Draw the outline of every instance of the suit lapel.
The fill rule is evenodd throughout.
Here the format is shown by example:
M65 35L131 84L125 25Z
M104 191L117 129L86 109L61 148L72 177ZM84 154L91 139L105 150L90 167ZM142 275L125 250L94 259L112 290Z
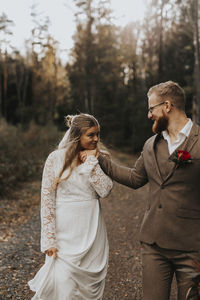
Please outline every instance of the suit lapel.
M155 146L157 141L160 137L160 135L158 134L154 136L153 137L151 141L150 148L151 146L151 152L153 153L152 157L153 155L153 162L155 166L157 172L161 182L162 181L163 181L160 171L160 169L159 169L155 153Z
M196 124L193 124L192 128L189 135L185 140L178 148L178 149L188 151L186 152L190 152L192 148L197 141L198 140L199 128ZM171 170L168 175L164 180L163 183L167 181L173 174L176 168L176 165L174 164L171 169ZM169 160L171 160L176 157L176 153L177 149L170 155Z
M191 130L189 137L188 135L188 140L187 142L184 150L187 150L185 151L190 152L193 147L197 141L198 140L199 130L199 126L198 126L195 124L193 124L193 126Z

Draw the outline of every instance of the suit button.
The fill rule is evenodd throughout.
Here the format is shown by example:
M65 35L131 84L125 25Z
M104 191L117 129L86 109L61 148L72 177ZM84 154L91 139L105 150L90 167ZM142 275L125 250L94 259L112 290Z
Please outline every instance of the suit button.
M161 189L164 189L165 188L164 185L161 185Z
M159 204L158 208L162 208L162 206L163 205Z

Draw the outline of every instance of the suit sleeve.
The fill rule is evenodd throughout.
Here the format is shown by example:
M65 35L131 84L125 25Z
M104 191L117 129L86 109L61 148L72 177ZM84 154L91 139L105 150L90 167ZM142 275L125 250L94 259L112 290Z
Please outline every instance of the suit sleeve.
M140 156L137 160L133 168L129 168L127 167L121 166L115 163L110 159L104 155L102 154L99 155L99 163L103 171L110 177L114 180L121 184L125 185L132 188L136 189L143 186L144 185L148 182L148 177L145 169L143 157L143 151Z

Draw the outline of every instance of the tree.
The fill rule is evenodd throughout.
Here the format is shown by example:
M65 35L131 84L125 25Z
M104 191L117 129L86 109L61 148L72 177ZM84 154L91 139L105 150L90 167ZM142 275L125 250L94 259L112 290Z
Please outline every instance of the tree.
M26 59L25 59L21 56L19 52L15 51L15 58L13 61L14 66L15 64L14 71L14 80L17 93L17 98L18 102L17 109L17 116L20 123L23 124L27 122L26 118L27 110L26 108L30 106L28 105L27 104L27 99L28 89L30 82L31 72L30 68L26 62Z
M33 107L34 119L39 122L39 117L40 115L38 111L38 109L40 106L40 99L39 92L37 95L38 87L38 82L40 82L39 66L39 62L45 54L46 48L48 44L49 34L49 28L50 22L48 17L44 17L42 13L38 12L37 8L38 4L36 3L31 6L31 14L33 25L33 27L31 31L31 49L32 55L31 53L32 61L32 97Z
M189 1L189 6L191 21L193 28L193 38L195 53L194 75L195 83L195 89L196 95L193 100L193 117L196 122L200 124L200 32L199 34L200 26L200 20L199 22L200 14L200 7L199 2L198 0L194 0L190 2Z
M173 23L176 16L176 11L174 8L175 3L171 0L152 0L148 5L146 16L144 21L143 26L144 35L142 48L143 56L143 60L147 85L148 87L157 81L162 82L165 76L163 56L164 54L164 47L166 39L166 33L170 28Z
M177 7L180 13L180 20L186 32L190 31L190 40L192 39L193 44L192 48L193 54L193 60L190 65L193 71L192 75L193 77L189 85L188 90L190 90L190 97L192 105L191 113L194 121L200 124L200 37L199 33L200 27L199 17L200 7L198 0L177 0Z
M7 87L7 82L8 78L7 73L7 48L10 44L10 42L8 38L8 36L12 35L12 31L11 31L10 27L14 25L13 21L9 19L5 13L1 13L3 14L0 17L0 33L2 37L1 36L0 43L0 117L4 116L6 119L7 113L6 105ZM3 48L3 52L2 54L2 50Z
M117 133L119 134L118 138L119 142L123 133L123 128L120 123L124 117L120 108L125 107L122 103L123 100L121 94L123 87L123 79L121 75L121 65L118 40L119 38L119 29L111 23L111 13L109 8L105 5L109 1L100 1L97 3L94 1L84 1L80 3L81 10L81 16L77 20L77 31L74 36L75 44L71 54L72 58L72 62L66 66L68 71L71 87L71 94L75 104L80 111L90 112L98 117L102 125L102 135L107 132L108 124L110 128L110 135L109 140L117 140Z
M93 30L95 17L95 9L93 6L93 0L79 1L81 0L75 0L76 8L77 7L78 11L76 15L77 29L77 34L78 35L74 36L75 41L74 58L78 65L80 61L80 68L82 68L82 81L80 77L79 80L80 84L82 87L82 93L83 95L81 100L82 104L80 108L92 113L94 112L94 81L93 83L95 64L95 45L94 41L95 39ZM82 54L78 62L77 52ZM84 15L85 20L82 19Z

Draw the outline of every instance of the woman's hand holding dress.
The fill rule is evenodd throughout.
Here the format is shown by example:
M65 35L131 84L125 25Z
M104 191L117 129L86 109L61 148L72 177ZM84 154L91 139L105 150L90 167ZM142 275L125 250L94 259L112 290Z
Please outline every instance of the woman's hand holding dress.
M52 256L53 254L53 258L56 259L57 257L57 250L58 252L57 248L51 248L45 251L45 252L48 256Z

